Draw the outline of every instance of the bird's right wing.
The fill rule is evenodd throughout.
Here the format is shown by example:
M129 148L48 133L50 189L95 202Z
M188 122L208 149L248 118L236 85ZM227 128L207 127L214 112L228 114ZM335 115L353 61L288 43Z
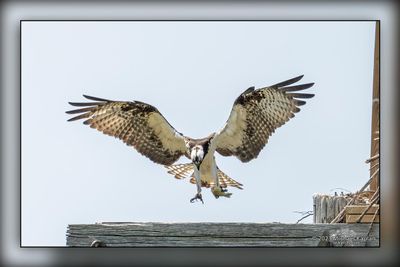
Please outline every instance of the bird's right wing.
M80 114L68 120L71 121L82 119L86 119L83 123L106 134L120 139L129 146L133 146L136 150L156 163L166 165L170 165L176 161L183 155L188 156L184 136L175 130L155 107L145 103L137 101L130 102L118 101L113 101L84 95L84 97L95 102L78 103L70 102L72 106L84 107L75 110L67 111L68 114Z

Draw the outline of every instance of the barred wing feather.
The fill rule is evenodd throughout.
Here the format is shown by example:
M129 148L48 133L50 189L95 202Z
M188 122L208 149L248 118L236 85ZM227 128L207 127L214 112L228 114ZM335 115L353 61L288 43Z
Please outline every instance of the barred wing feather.
M81 108L65 112L69 114L80 114L67 121L73 121L81 119L85 119L83 123L108 135L113 136L121 140L128 145L133 147L139 152L154 162L165 165L170 165L179 159L182 155L186 155L186 148L183 135L175 130L155 107L139 101L126 102L122 101L113 101L105 99L84 95L84 97L95 102L78 103L74 102L69 103L73 106L81 107Z
M299 91L312 87L314 83L310 83L298 85L291 85L301 79L303 75L283 82L266 87L257 89L251 87L242 93L235 101L229 117L225 125L216 135L214 139L217 152L224 156L235 156L243 162L247 162L257 157L262 149L267 144L269 136L279 127L286 123L296 113L300 111L299 106L304 105L306 102L300 99L312 98L315 94L299 93Z

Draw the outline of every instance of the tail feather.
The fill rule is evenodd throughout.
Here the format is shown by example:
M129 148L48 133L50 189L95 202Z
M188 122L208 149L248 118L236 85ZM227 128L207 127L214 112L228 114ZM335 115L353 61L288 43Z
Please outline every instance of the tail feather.
M221 187L225 188L228 186L230 186L235 187L239 189L244 189L242 188L243 184L240 183L231 178L226 174L223 172L218 168L218 170L217 174Z
M175 178L178 179L182 179L192 175L194 166L192 163L188 163L186 164L182 164L168 165L170 166L166 165L164 166L168 169L168 173L174 175Z
M190 180L191 183L196 184L196 181L194 175L194 167L193 163L186 163L186 164L164 165L166 166L164 167L168 169L168 173L173 175L176 179L183 179L188 177L192 178ZM226 188L229 186L235 187L239 189L242 189L243 184L240 183L231 178L217 167L217 174L219 181L220 185L222 188ZM213 181L209 182L201 181L202 182L201 186L207 188L215 186Z
M220 185L222 188L226 188L229 186L235 187L239 189L242 189L243 184L240 183L231 178L223 172L218 168L217 170L217 174L219 181ZM209 188L214 186L214 181L208 182L206 182L202 180L201 183L202 183L201 186L204 187ZM190 181L191 183L196 184L196 180L193 173L192 173Z

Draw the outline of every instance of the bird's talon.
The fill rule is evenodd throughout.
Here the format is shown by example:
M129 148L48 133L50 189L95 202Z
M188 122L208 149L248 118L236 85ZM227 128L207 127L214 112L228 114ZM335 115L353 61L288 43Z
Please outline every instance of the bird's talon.
M204 204L202 197L203 196L199 193L197 194L196 194L194 198L190 199L190 203L193 203L195 200L200 199L203 204Z

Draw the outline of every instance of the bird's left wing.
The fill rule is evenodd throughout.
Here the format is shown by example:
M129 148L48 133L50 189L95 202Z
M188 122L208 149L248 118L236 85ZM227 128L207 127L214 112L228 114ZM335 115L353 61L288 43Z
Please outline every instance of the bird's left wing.
M126 102L122 101L113 101L84 95L84 97L95 102L80 103L70 102L72 106L84 107L75 110L67 111L68 114L80 114L68 120L71 121L82 119L86 119L83 123L106 134L120 139L129 146L133 146L136 150L154 162L165 165L170 165L179 159L182 155L186 155L186 148L183 135L175 130L155 107L139 101Z
M315 94L297 93L310 87L315 83L288 86L300 80L304 76L300 76L277 84L262 88L256 89L252 87L243 92L235 101L229 117L224 127L213 137L217 152L224 156L235 156L243 162L247 162L257 157L260 152L267 142L270 135L279 127L286 123L290 118L294 117L294 113L299 112L298 106L304 105L306 102L299 99L310 98Z

